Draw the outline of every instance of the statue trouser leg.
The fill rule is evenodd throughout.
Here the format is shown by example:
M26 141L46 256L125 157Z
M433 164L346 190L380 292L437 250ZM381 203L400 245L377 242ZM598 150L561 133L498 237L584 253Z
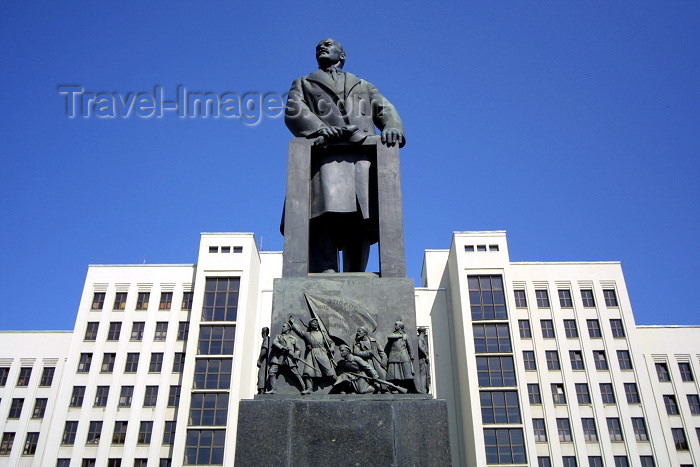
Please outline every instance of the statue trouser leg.
M346 242L343 246L343 272L364 272L367 266L371 244L363 237L359 238L354 238Z
M306 376L303 380L304 380L304 389L301 394L310 394L313 390L313 382L311 377Z
M333 241L332 220L328 214L326 214L310 220L309 243L309 272L314 273L324 272L330 270L339 272L338 249L337 244Z
M277 364L273 364L270 368L268 374L268 385L269 389L266 393L274 394L276 390L278 374L279 368Z

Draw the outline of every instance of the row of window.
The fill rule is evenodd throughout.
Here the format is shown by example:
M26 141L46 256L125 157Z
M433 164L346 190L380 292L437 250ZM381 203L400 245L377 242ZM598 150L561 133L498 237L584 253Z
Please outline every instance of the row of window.
M606 422L609 436L609 440L613 442L619 442L624 441L622 426L619 418L615 417L607 417ZM558 437L560 442L573 442L573 437L571 425L569 418L557 418L556 422ZM599 437L594 418L582 418L581 420L584 437L585 442L599 442ZM631 420L636 441L644 442L649 441L649 436L644 418L642 417L633 417ZM548 435L544 418L532 418L534 436L536 442L548 442Z
M152 373L158 373L162 371L162 366L164 357L164 353L160 352L151 352L148 372ZM100 369L100 373L112 373L115 365L117 353L104 353ZM138 368L140 353L126 353L126 357L124 373L135 373ZM90 371L93 353L81 353L78 364L77 373L87 373ZM185 359L185 354L181 352L175 352L172 370L175 374L183 371Z
M230 252L237 253L242 253L244 247L240 246L233 246L233 248L230 247L232 246L209 246L208 252L211 253L232 253Z
M555 332L553 320L549 319L541 319L540 324L543 339L555 339ZM590 338L602 338L602 330L598 319L588 319L586 322L588 333ZM579 336L577 325L575 319L564 319L563 324L566 338L578 338ZM625 330L621 319L610 319L610 324L611 332L614 338L626 338ZM532 332L529 319L518 320L519 332L521 338L532 338Z
M37 448L39 437L39 432L28 432L25 441L24 447L22 451L22 455L34 455ZM15 432L4 432L0 443L0 456L10 455L15 439Z
M110 386L105 385L96 387L93 406L96 407L106 407L110 391ZM151 385L145 387L143 407L155 407L157 403L159 390L159 386ZM119 407L131 407L134 391L134 386L121 386L118 404ZM75 408L83 406L86 390L86 386L74 386L72 392L70 402L70 406ZM171 385L169 388L167 403L167 407L177 407L179 404L181 388L179 385Z
M474 245L465 245L464 249L466 253L467 252L475 252L473 251L482 252L486 252L487 250L487 245ZM497 244L492 244L488 245L488 251L499 251L499 245Z
M679 372L680 372L682 381L689 382L695 381L694 380L691 364L688 362L678 362ZM655 363L655 366L658 378L660 382L666 382L671 381L671 377L667 363Z
M18 387L27 387L30 381L32 372L32 367L22 367L21 366L16 385ZM55 367L44 367L40 379L39 386L44 387L48 387L52 384L55 372ZM10 367L0 367L0 387L5 386L9 375Z
M591 398L588 383L576 383L575 386L577 400L580 405L591 405ZM628 404L641 404L639 392L636 383L624 383L625 394ZM533 405L542 405L542 398L539 383L528 383L527 386L529 402ZM559 383L552 383L551 388L552 396L554 404L566 404L566 397L563 384ZM612 404L616 403L616 399L612 384L608 383L601 383L600 386L601 397L606 404Z
M629 467L630 463L628 457L623 455L616 455L614 458L614 467ZM604 465L602 456L588 456L588 467L604 467ZM641 467L656 467L656 466L653 456L644 455L640 457L640 463ZM563 456L561 465L565 467L578 467L576 456ZM540 467L552 467L552 462L549 456L539 456L537 466Z
M161 292L158 308L160 310L167 311L171 310L172 306L173 292ZM128 292L116 292L112 310L121 311L125 310ZM91 310L98 311L103 309L106 295L106 292L95 292L92 299ZM137 297L136 310L147 310L150 299L150 292L139 292ZM191 310L193 294L192 292L183 292L183 296L181 306L181 310Z
M146 322L138 321L132 323L132 327L130 337L130 341L142 341ZM118 341L121 334L122 322L110 322L106 341ZM84 337L84 341L96 341L100 322L87 322L86 330ZM154 334L154 341L166 341L169 322L157 322ZM189 322L183 321L178 324L177 340L182 341L187 340L189 331Z
M92 445L99 445L103 429L103 421L90 421L86 438L85 444ZM111 440L112 444L124 444L127 435L128 421L115 421ZM139 425L139 429L137 437L137 444L150 444L153 430L153 421L141 421ZM61 443L63 445L74 445L78 428L78 421L66 421ZM172 445L174 440L175 435L176 421L165 421L164 432L162 442L163 445Z
M561 366L558 351L554 350L549 350L544 352L548 370L560 370ZM592 354L596 370L608 370L609 367L605 351L601 350L594 350ZM630 370L633 368L630 353L626 350L616 350L620 370ZM571 350L569 353L572 370L585 370L582 351L578 350ZM537 370L537 365L534 351L523 351L523 358L525 370Z
M83 467L97 467L97 462L95 458L82 458L80 466ZM122 467L122 458L109 458L106 467ZM136 458L131 465L134 467L148 467L148 459L144 458ZM70 467L71 463L71 459L65 458L58 458L56 466L59 467ZM169 458L160 458L159 460L158 467L172 467L172 460Z
M680 411L677 400L675 395L671 394L666 394L668 395L663 395L664 404L668 415L680 415ZM696 415L700 415L700 396L697 394L687 394L687 399L691 414Z
M548 289L535 289L535 299L538 308L551 308ZM561 308L573 308L573 301L570 289L558 289L558 293L559 303ZM580 289L581 297L584 307L589 308L595 308L596 306L593 289ZM603 289L603 295L606 307L610 307L614 308L619 306L615 289ZM516 289L514 292L515 303L517 308L527 308L527 302L526 291L523 289Z

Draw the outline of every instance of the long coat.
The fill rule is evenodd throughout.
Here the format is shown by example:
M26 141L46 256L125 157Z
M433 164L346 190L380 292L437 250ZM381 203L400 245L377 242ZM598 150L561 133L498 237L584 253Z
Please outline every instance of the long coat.
M394 128L404 134L403 124L394 107L377 89L374 85L350 73L344 73L344 85L342 89L321 69L309 75L295 80L289 92L285 117L285 124L296 137L308 137L324 127L340 127L357 126L357 130L350 138L350 142L359 142L367 136L376 134L375 125L381 130L385 128ZM371 159L360 151L341 154L330 151L317 160L312 161L311 196L311 218L330 212L356 212L358 205L364 219L371 219L376 216L376 209L371 205L376 198L376 184L370 181Z

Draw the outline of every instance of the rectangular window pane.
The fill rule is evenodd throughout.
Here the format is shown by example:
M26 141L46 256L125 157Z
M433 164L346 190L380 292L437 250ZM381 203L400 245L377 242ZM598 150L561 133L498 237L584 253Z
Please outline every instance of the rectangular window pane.
M237 315L239 284L240 286L240 278L233 277L231 278L207 278L205 284L205 292L204 303L202 311L202 321L236 321Z

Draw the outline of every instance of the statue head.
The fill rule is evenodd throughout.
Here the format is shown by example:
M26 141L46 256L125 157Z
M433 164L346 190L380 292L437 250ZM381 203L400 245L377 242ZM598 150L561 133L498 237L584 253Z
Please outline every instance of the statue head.
M339 347L339 350L341 357L345 358L346 357L351 353L350 350L349 346L345 344L341 344Z
M356 340L360 340L367 336L368 333L366 328L361 326L357 328L356 333Z
M417 331L419 335L421 335L425 334L427 330L426 328L421 326L422 327L418 327Z
M291 325L287 322L286 322L282 324L282 333L288 333L291 329Z
M263 327L262 330L262 336L263 338L268 336L269 334L269 328L267 327Z
M342 45L337 41L327 37L319 42L316 47L316 57L319 68L324 68L338 63L338 67L342 69L343 65L344 65L346 56Z
M396 321L395 324L395 331L403 331L404 329L404 323L401 321Z
M311 330L318 330L319 328L319 323L317 319L316 318L309 320L308 328Z

